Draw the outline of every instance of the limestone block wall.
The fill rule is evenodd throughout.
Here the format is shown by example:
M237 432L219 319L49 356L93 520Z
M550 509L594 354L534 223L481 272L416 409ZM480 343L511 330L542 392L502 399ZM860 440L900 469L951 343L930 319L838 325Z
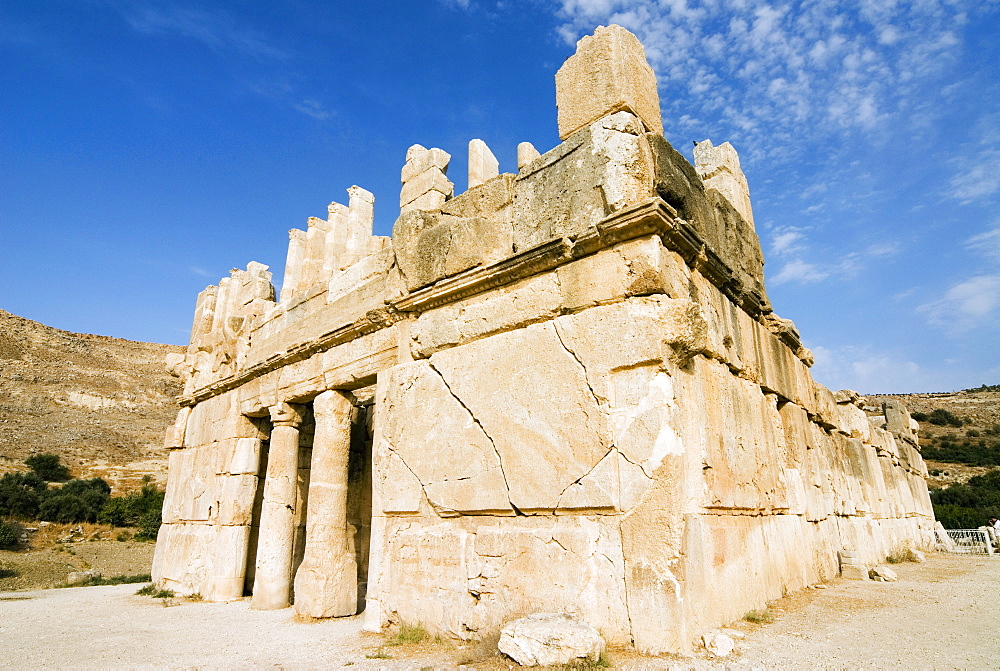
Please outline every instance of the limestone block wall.
M495 291L423 312L411 329L413 361L380 374L376 400L374 553L382 558L369 590L368 613L371 624L419 621L444 634L466 638L492 634L506 621L539 610L566 610L600 629L610 641L654 651L683 649L703 629L728 622L782 594L838 573L837 551L852 548L874 562L899 544L926 545L933 520L919 456L910 444L870 424L859 406L835 402L830 392L813 382L804 363L776 336L734 304L655 235L632 240Z
M401 174L400 212L391 239L371 235L373 197L359 186L349 189L350 205L330 204L328 217L291 233L284 282L277 302L266 267L253 263L199 294L190 348L170 365L185 381L182 408L165 441L171 450L164 520L152 574L161 586L219 601L252 595L254 608L294 607L304 617L348 616L363 606L369 630L418 621L435 633L466 639L493 635L507 620L538 611L567 611L600 629L609 642L655 652L686 649L705 629L729 622L787 592L836 574L843 549L873 563L900 545L925 546L934 525L921 456L905 410L890 403L875 423L865 416L856 393L832 392L811 379L811 358L792 323L775 315L765 293L763 259L742 171L732 146L702 143L693 167L659 133L655 84L637 39L616 26L585 41L558 83L562 143L545 153L520 145L517 174L503 173L481 139L470 142L469 190L456 196L446 174L450 154L438 148L410 147Z

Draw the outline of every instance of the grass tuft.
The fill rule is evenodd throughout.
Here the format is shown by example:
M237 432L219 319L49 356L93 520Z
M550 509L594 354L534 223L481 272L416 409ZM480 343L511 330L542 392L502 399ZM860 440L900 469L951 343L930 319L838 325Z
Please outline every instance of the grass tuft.
M743 619L748 622L759 624L769 624L773 622L775 618L772 612L768 609L759 610L754 609L749 611L745 614Z
M399 631L391 638L386 643L386 645L395 646L424 643L430 636L421 622L415 624L402 624Z

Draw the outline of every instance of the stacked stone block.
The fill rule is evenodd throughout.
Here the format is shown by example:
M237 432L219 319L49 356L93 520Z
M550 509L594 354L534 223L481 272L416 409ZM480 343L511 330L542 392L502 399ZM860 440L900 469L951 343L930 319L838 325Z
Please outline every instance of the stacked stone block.
M408 152L393 240L371 237L371 195L354 187L349 206L330 205L330 215L292 238L281 301L266 308L262 267L250 268L199 295L191 349L171 366L187 380L178 421L167 433L171 469L153 577L176 591L227 600L250 592L257 608L293 607L310 618L351 615L362 599L368 629L419 621L434 633L465 639L493 636L506 621L535 611L564 611L601 630L608 642L655 652L685 650L703 633L788 592L838 574L843 555L872 564L900 545L925 546L932 540L933 518L918 445L905 409L890 402L872 422L855 392L830 392L810 376L811 357L792 323L774 315L763 288L763 262L746 191L728 191L705 166L717 166L742 189L736 153L702 144L700 170L688 163L659 134L655 84L635 37L614 26L585 39L559 76L560 129L566 141L544 154L519 146L517 175L501 174L482 141L470 143L470 190L453 198L446 152L414 145ZM237 345L218 345L238 331Z

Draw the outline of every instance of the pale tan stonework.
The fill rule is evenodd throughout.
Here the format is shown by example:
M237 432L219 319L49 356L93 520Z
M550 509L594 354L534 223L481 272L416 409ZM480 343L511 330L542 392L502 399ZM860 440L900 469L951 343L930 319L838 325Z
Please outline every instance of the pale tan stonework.
M517 174L500 174L479 143L472 189L457 195L446 175L448 152L413 145L401 173L400 211L391 238L370 235L374 198L358 186L349 189L349 205L330 204L328 219L309 219L308 230L292 232L281 298L277 301L266 267L252 263L199 294L189 349L169 365L184 382L180 414L164 440L170 449L168 486L153 573L160 586L221 601L250 595L258 609L289 606L310 617L349 616L363 609L368 630L420 622L433 634L462 639L494 637L506 623L532 613L565 613L599 631L607 642L653 653L688 650L706 633L786 593L839 574L842 553L873 566L898 546L927 547L933 540L934 523L920 450L906 410L893 402L869 419L856 392L830 392L810 376L811 357L793 323L776 315L765 292L762 255L738 158L730 145L701 144L693 167L661 135L655 84L635 37L615 25L584 39L559 76L560 129L566 141L542 154L521 145Z
M577 43L577 52L566 61L556 74L556 90L559 134L561 139L566 140L571 134L611 112L628 111L638 117L651 132L663 133L663 128L655 74L647 62L643 46L633 34L618 25L598 27L593 35L585 36Z

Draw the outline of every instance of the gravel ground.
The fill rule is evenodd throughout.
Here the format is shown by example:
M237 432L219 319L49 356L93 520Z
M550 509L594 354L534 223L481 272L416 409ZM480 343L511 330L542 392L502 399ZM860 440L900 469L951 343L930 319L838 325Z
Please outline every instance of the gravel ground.
M131 535L132 530L113 529L96 525L85 525L85 531L76 542L56 543L54 539L65 535L78 525L53 525L54 530L44 529L49 534L37 533L32 540L32 549L16 551L0 551L0 591L49 588L65 581L68 573L90 569L98 571L105 577L146 574L150 573L155 544L148 542L112 540L122 532ZM103 539L89 540L96 535Z
M162 601L134 595L136 585L0 593L0 663L9 668L237 668L275 666L290 668L450 668L469 662L476 668L507 668L509 663L490 651L489 645L432 643L416 646L386 646L383 637L360 632L360 617L310 623L295 622L291 610L253 612L246 601L223 604L193 602L181 599ZM776 621L763 626L740 622L733 626L744 634L731 657L713 661L705 651L662 658L645 657L622 651L611 651L610 659L618 668L996 668L1000 662L1000 611L995 593L1000 582L1000 559L932 555L927 563L896 565L899 582L886 583L834 580L823 590L804 590L770 605Z

